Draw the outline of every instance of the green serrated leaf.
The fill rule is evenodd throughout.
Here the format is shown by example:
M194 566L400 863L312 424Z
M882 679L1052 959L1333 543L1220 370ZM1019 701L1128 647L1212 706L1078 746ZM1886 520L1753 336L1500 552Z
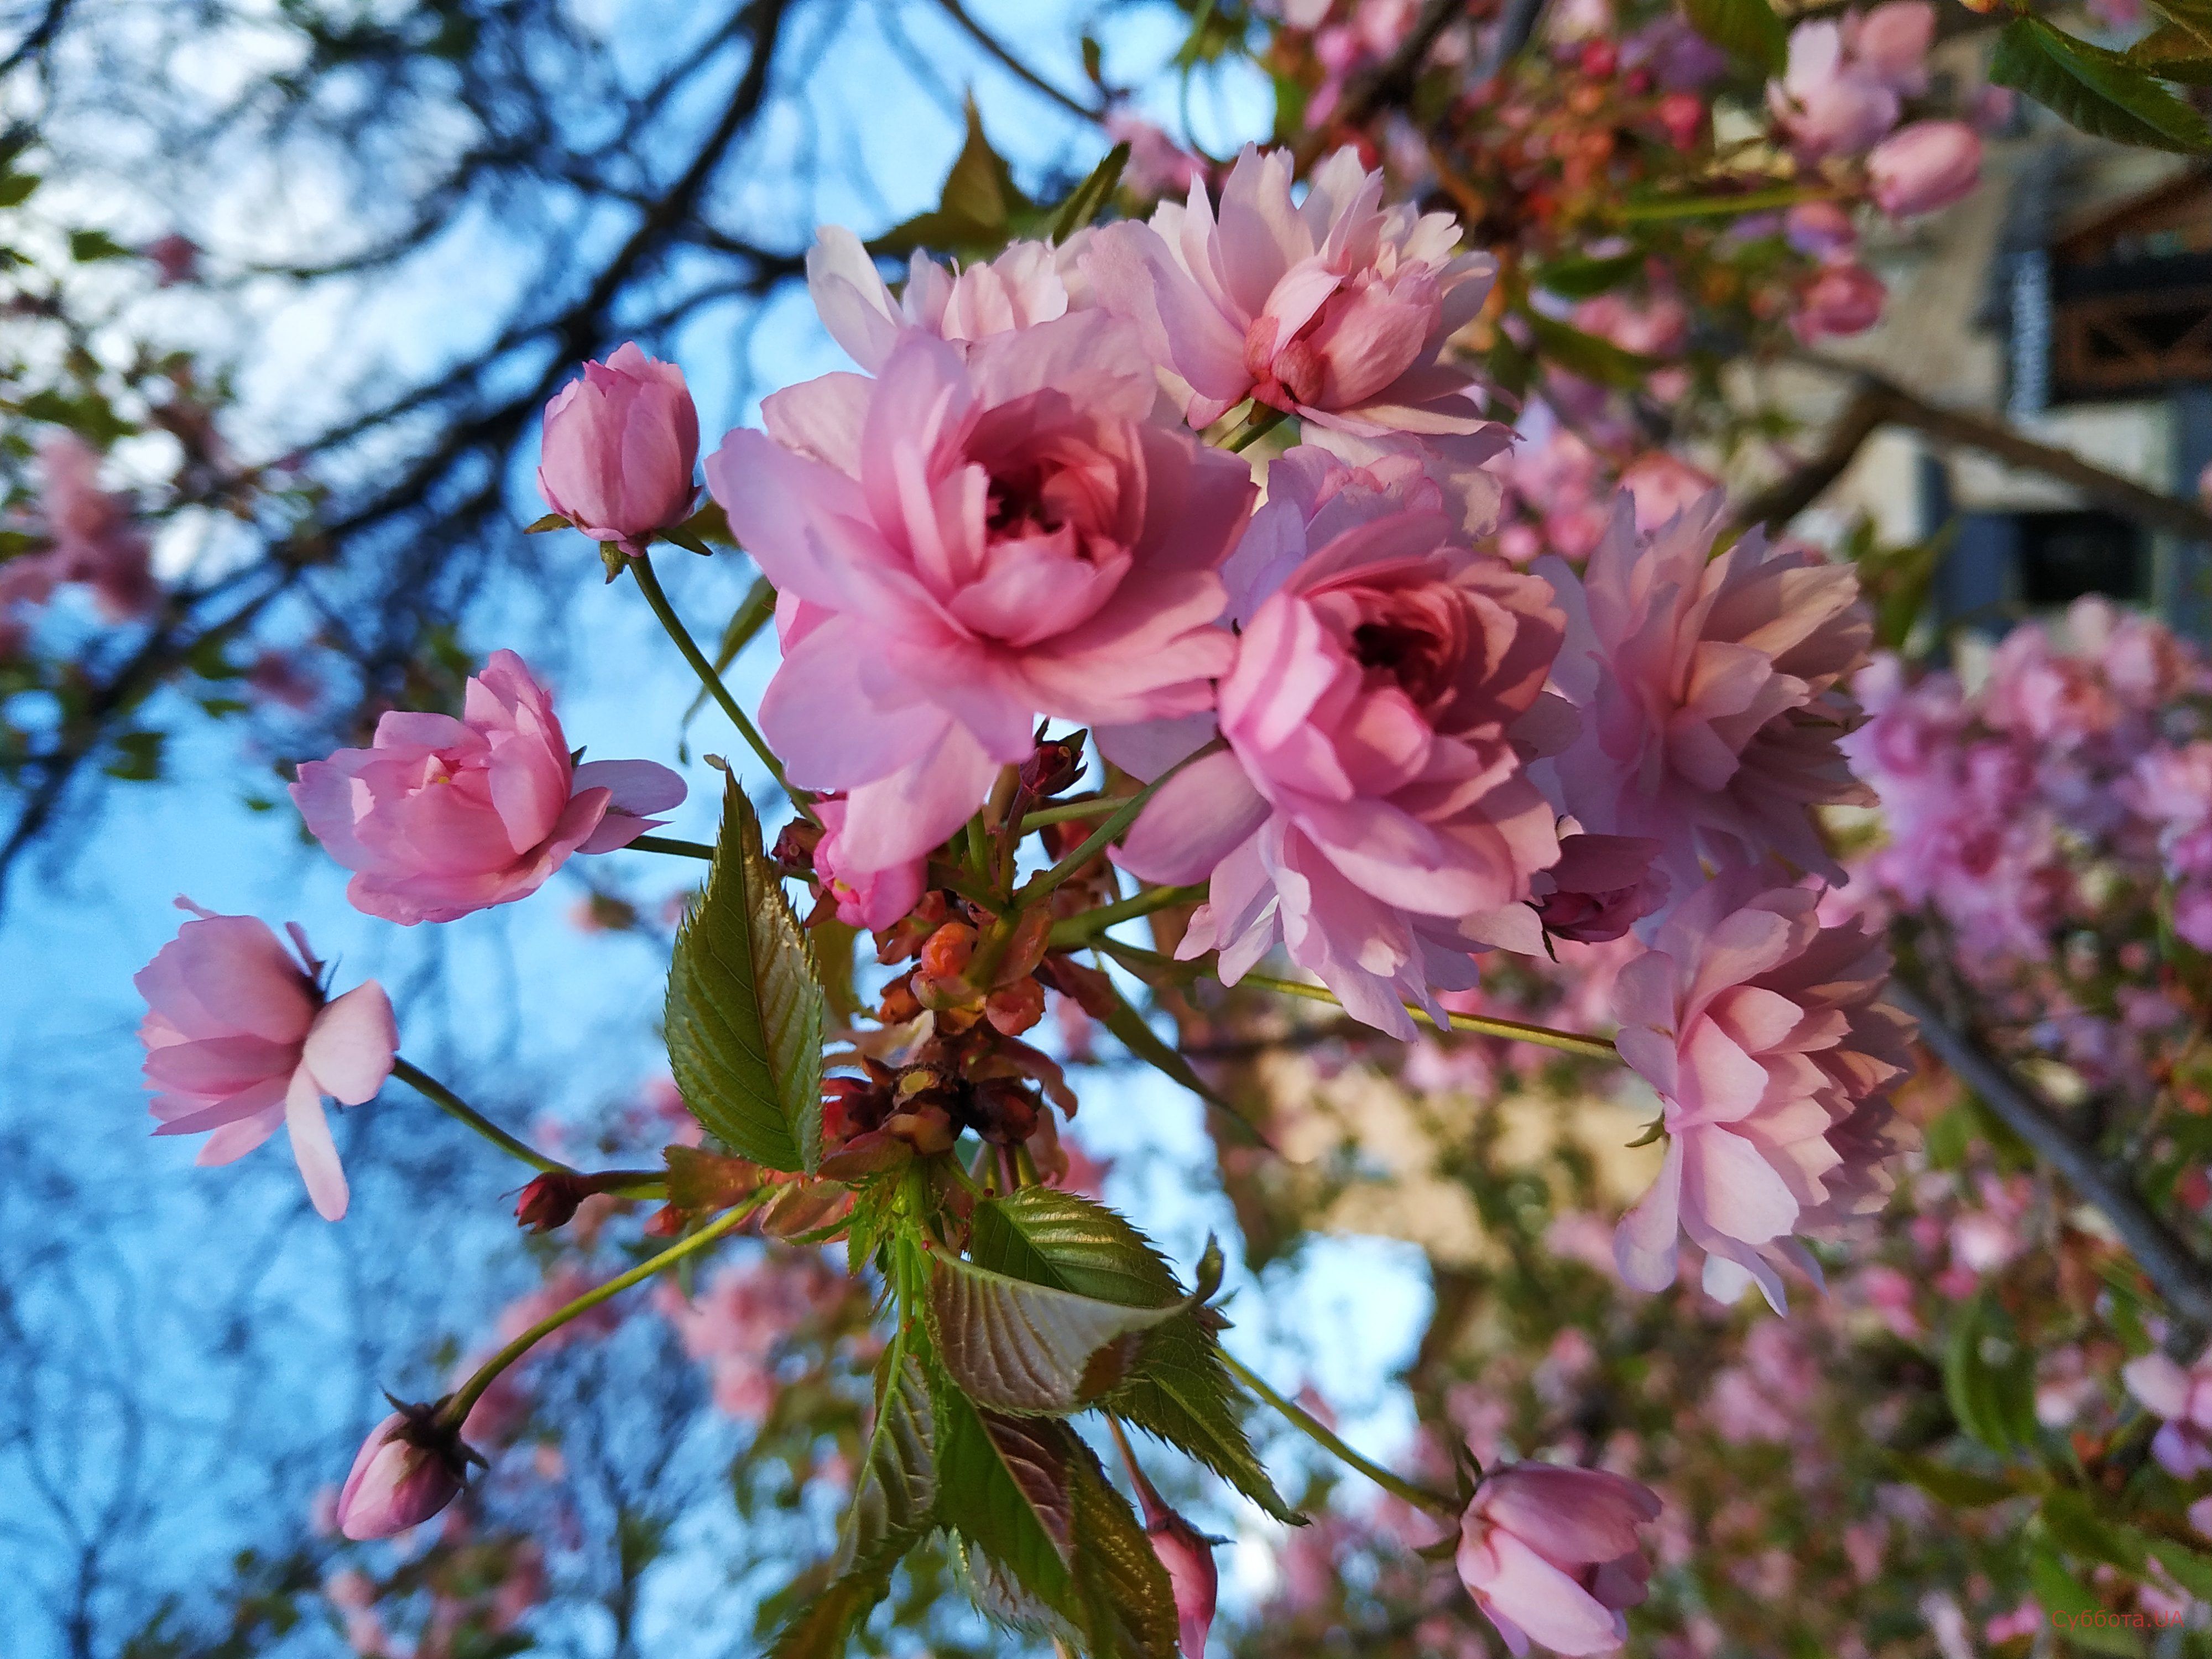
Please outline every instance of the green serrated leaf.
M995 252L1008 239L1016 214L1030 211L1032 205L1013 183L1010 167L994 149L985 133L979 112L972 100L967 104L967 137L943 187L939 206L890 229L868 246L875 252L901 254L918 248L960 254Z
M1077 1548L1072 1562L1081 1625L1091 1638L1086 1647L1094 1655L1131 1655L1133 1659L1174 1659L1179 1652L1179 1621L1171 1582L1134 1511L1111 1484L1091 1449L1079 1442L1070 1465L1070 1488Z
M1761 69L1770 77L1778 77L1786 67L1790 29L1767 0L1685 0L1685 11L1692 27L1710 42Z
M2112 1618L2109 1611L2066 1565L2057 1554L2046 1545L2035 1550L2029 1562L2029 1586L2037 1601L2064 1642L2078 1649L2136 1658L2144 1651L2142 1640L2129 1630L2100 1621Z
M769 1659L833 1659L845 1652L852 1632L890 1590L890 1574L887 1571L843 1575L805 1602L798 1613L781 1628L769 1651Z
M880 1377L876 1413L854 1497L842 1528L835 1566L842 1577L860 1571L887 1570L931 1526L937 1491L935 1414L927 1374L918 1358L899 1351L895 1369Z
M2160 29L2171 27L2185 37L2197 41L2199 55L2212 52L2212 0L2151 0L2151 9L2168 21Z
M1139 1229L1105 1206L1077 1194L1035 1186L975 1206L970 1252L977 1261L1004 1273L1098 1298L1139 1306L1164 1306L1179 1301L1183 1294L1171 1269ZM1216 1339L1192 1310L1181 1313L1144 1337L1127 1379L1104 1403L1127 1423L1195 1458L1279 1521L1301 1525L1304 1518L1278 1493L1244 1431L1247 1397L1221 1361Z
M931 1252L927 1304L930 1329L939 1359L948 1374L978 1405L1011 1413L1062 1414L1094 1404L1127 1379L1144 1334L1162 1324L1181 1307L1127 1307L1011 1277L940 1253Z
M1076 232L1093 223L1109 202L1131 153L1131 144L1126 141L1116 144L1054 211L1046 228L1046 239L1057 245L1064 242Z
M671 1067L685 1103L705 1127L739 1156L775 1170L813 1171L820 1157L822 1050L824 1001L805 937L763 852L761 825L733 779L727 784L722 825L706 887L678 933L668 983L665 1019Z
M2171 23L2163 23L2127 48L2124 57L2131 64L2159 79L2196 86L2212 84L2212 45L2192 31Z
M1988 71L1991 82L2016 88L2045 105L2081 131L2123 143L2185 154L2198 154L2212 149L2212 131L2197 111L2123 55L2069 36L2033 16L2016 16L2002 32Z

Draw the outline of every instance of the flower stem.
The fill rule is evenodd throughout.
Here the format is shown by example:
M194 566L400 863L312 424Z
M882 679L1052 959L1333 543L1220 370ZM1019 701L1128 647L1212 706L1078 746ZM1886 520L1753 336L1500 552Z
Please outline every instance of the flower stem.
M565 1164L546 1156L498 1127L467 1104L449 1089L403 1058L394 1056L392 1073L446 1112L514 1157L544 1172L574 1176L580 1173Z
M1509 1039L1586 1057L1611 1060L1620 1058L1616 1046L1609 1040L1517 1021L1449 1012L1447 1029ZM1265 975L1247 972L1238 982L1341 1008L1341 1001L1322 986ZM1110 940L1103 945L1112 954L1152 965L1173 968L1182 965L1164 954ZM1405 1004L1410 1016L1433 1027L1437 1024L1428 1012L1417 1005Z
M1362 1455L1310 1413L1280 1395L1224 1348L1218 1351L1230 1370L1256 1395L1326 1450L1387 1491L1421 1508L1448 1516L1456 1516L1462 1507L1454 1499L1405 1480Z
M1062 822L1108 816L1121 805L1121 797L1102 796L1060 804L1028 813L1021 820L1020 832L1025 836L1048 825Z
M1154 888L1055 923L1051 930L1048 940L1049 948L1060 949L1079 945L1101 931L1121 921L1145 915L1165 908L1204 900L1208 890L1205 884Z
M447 1428L459 1430L478 1399L497 1376L544 1337L617 1294L663 1271L736 1228L772 1194L772 1189L760 1192L693 1234L633 1268L583 1294L528 1328L487 1359L460 1389L441 1403L440 1416Z
M675 611L654 572L648 555L629 559L629 567L653 612L710 695L803 816L813 820L811 799L789 785L781 762L723 682L718 671L702 651Z
M1045 897L1096 855L1133 822L1152 797L1167 781L1195 761L1224 748L1224 739L1217 738L1171 766L1139 792L1122 801L1110 817L1081 844L1050 868L1034 878L1015 896L1017 908L1025 908Z
M1286 417L1286 411L1255 402L1249 407L1243 424L1224 438L1219 447L1232 453L1240 453L1278 425Z
M647 835L638 836L627 844L628 848L711 861L714 855L714 848L704 843L670 837Z

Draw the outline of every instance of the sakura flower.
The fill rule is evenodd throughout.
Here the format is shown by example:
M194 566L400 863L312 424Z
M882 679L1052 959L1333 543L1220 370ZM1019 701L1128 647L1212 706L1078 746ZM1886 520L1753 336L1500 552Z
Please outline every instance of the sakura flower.
M652 533L678 523L690 514L696 494L693 475L700 444L696 411L678 367L653 359L631 343L622 345L604 362L586 362L582 378L556 393L544 410L543 458L537 477L548 506L594 539L641 556Z
M1660 1177L1620 1224L1615 1251L1622 1278L1639 1290L1662 1290L1674 1279L1678 1236L1685 1234L1706 1253L1705 1288L1724 1300L1754 1279L1778 1312L1784 1310L1780 1280L1770 1257L1780 1255L1811 1272L1810 1259L1790 1239L1856 1206L1879 1151L1889 1090L1908 1070L1903 1018L1877 1001L1890 966L1887 951L1857 921L1823 929L1815 911L1820 894L1807 887L1771 887L1765 873L1752 869L1717 877L1678 908L1658 931L1653 948L1622 969L1614 989L1620 1055L1659 1093L1668 1147Z
M158 1135L209 1133L197 1162L204 1166L230 1163L264 1142L281 1124L287 1127L296 1162L318 1212L332 1221L346 1213L349 1189L322 1105L325 1095L353 1105L374 1098L392 1069L398 1039L389 999L374 980L328 1000L304 936L295 925L288 929L299 961L288 955L267 925L252 917L219 915L179 899L195 916L132 981L149 1006L139 1030Z
M2164 1419L2152 1443L2152 1453L2159 1463L2178 1480L2189 1480L2212 1468L2212 1350L2208 1350L2185 1368L2163 1352L2152 1352L2130 1361L2123 1369L2123 1379L2130 1393L2152 1414Z
M1194 181L1187 204L1163 204L1149 222L1112 225L1096 234L1082 261L1101 307L1133 320L1175 402L1193 427L1206 426L1249 397L1325 428L1370 440L1415 433L1436 443L1495 451L1474 403L1472 377L1437 362L1439 347L1480 310L1496 265L1487 255L1455 253L1460 228L1452 216L1382 206L1382 175L1364 170L1354 149L1340 149L1316 169L1303 203L1292 204L1291 154L1246 148L1231 170L1216 211L1202 182Z
M356 872L347 891L356 908L404 925L446 921L530 895L573 854L615 851L657 825L649 815L680 804L686 786L670 769L644 761L574 763L550 696L515 653L501 650L466 685L462 717L392 710L382 715L371 748L343 750L301 767L290 793L309 829L337 862Z
M785 658L761 703L760 723L802 787L848 792L836 857L845 880L922 858L974 811L1001 765L1029 758L1040 714L1088 723L1123 723L1201 712L1234 645L1212 623L1226 597L1217 570L1245 521L1255 493L1246 463L1147 422L1157 387L1129 325L1087 312L975 340L962 349L909 330L872 378L835 374L769 397L763 408L769 432L733 431L706 465L708 481L736 532L783 595L777 620Z
M1799 294L1799 308L1790 319L1794 332L1808 343L1826 337L1844 337L1863 332L1880 320L1887 298L1887 289L1880 278L1863 266L1846 258L1830 262L1818 272Z
M1784 76L1767 86L1768 102L1777 121L1802 161L1813 163L1831 155L1862 154L1895 125L1901 108L1897 88L1878 68L1848 53L1843 29L1832 21L1800 22L1790 33Z
M873 931L887 927L910 911L921 896L926 879L925 860L917 857L882 870L848 868L842 847L842 831L848 808L846 801L831 796L817 802L817 811L826 831L812 854L813 868L826 894L833 899L840 921Z
M1053 320L1067 314L1080 285L1074 265L1086 238L1080 234L1062 246L1030 240L1012 242L994 259L951 272L918 251L911 258L902 294L895 301L862 243L848 229L824 226L805 258L810 294L828 331L864 370L879 373L903 331L914 329L958 344Z
M1876 205L1894 219L1930 213L1955 204L1971 193L1979 182L1982 150L1980 139L1972 128L1961 121L1917 121L1899 130L1876 147L1868 159L1869 177Z
M1570 1656L1616 1651L1627 1638L1623 1609L1644 1601L1650 1569L1636 1529L1658 1518L1662 1506L1656 1495L1641 1484L1607 1471L1522 1462L1494 1469L1480 1483L1464 1515L1455 1563L1462 1581L1516 1656L1527 1654L1533 1644Z
M1203 163L1177 144L1164 130L1123 108L1108 112L1104 124L1108 138L1116 143L1129 143L1131 150L1121 183L1141 198L1151 199L1172 193L1186 193L1203 174Z
M1225 748L1196 760L1162 786L1114 857L1149 881L1212 884L1178 950L1186 957L1218 948L1223 981L1233 984L1279 940L1361 1020L1406 1037L1413 1032L1402 1003L1474 983L1468 952L1493 940L1485 920L1526 901L1534 873L1558 860L1556 821L1528 776L1512 733L1537 702L1561 635L1546 583L1451 543L1449 523L1431 511L1375 512L1388 501L1370 489L1343 487L1320 497L1310 525L1292 504L1255 523L1264 551L1239 548L1237 574L1275 586L1239 589L1232 611L1245 618L1235 661L1220 684L1218 718ZM1298 536L1355 512L1366 514L1277 575ZM1147 774L1131 734L1101 734L1109 755Z
M1583 943L1601 943L1621 938L1635 922L1661 907L1668 889L1666 875L1653 869L1661 843L1644 838L1595 835L1571 831L1561 835L1559 861L1533 876L1531 908L1545 932L1554 938Z
M440 1427L428 1407L405 1407L384 1419L362 1444L337 1499L336 1517L340 1531L349 1539L364 1540L390 1537L434 1516L461 1491L468 1462L477 1457L452 1431Z
M1662 844L1658 863L1685 896L1703 878L1704 865L1741 868L1777 853L1797 867L1840 881L1842 873L1822 846L1809 811L1819 805L1871 802L1872 794L1852 777L1837 744L1856 716L1841 681L1863 659L1872 627L1852 569L1748 533L1716 559L1708 556L1724 521L1724 501L1717 491L1649 538L1636 533L1626 499L1617 501L1612 526L1580 578L1556 557L1538 562L1558 591L1567 624L1554 682L1583 714L1581 732L1554 763L1562 806L1592 833L1652 837Z
M1934 40L1936 26L1935 7L1926 0L1887 0L1862 16L1851 18L1844 25L1847 45L1853 58L1869 72L1904 95L1917 95L1926 88L1925 59Z
M41 480L40 506L52 544L47 567L54 581L87 585L102 617L112 623L146 617L159 601L159 589L150 572L149 544L134 522L129 500L98 488L99 453L74 433L58 431L40 441L38 453Z

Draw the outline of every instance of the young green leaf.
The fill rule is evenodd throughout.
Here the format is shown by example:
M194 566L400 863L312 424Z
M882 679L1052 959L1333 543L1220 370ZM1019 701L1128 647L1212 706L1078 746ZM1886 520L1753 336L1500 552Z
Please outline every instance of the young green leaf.
M1626 350L1608 341L1534 311L1525 313L1538 356L1547 363L1591 381L1632 390L1643 387L1657 362L1653 358Z
M2144 1650L2139 1636L2109 1621L2109 1610L2066 1565L2057 1552L2047 1546L2036 1549L2030 1559L2029 1589L2045 1615L2062 1626L2064 1639L2069 1645L2090 1651L2122 1656L2124 1659L2139 1659Z
M931 1526L937 1491L935 1414L927 1375L919 1359L902 1354L896 1370L880 1378L876 1416L854 1501L842 1531L836 1565L841 1576L860 1570L887 1569Z
M706 887L677 936L666 995L665 1022L672 1070L687 1104L705 1127L739 1156L775 1170L812 1171L820 1155L823 998L806 940L763 852L760 825L749 802L732 780L726 788L723 823Z
M1172 1585L1135 1512L1111 1484L1089 1447L1078 1441L1069 1464L1069 1484L1077 1546L1072 1562L1080 1623L1090 1635L1091 1652L1170 1659L1179 1652L1179 1622Z
M2191 30L2166 22L2129 46L2124 55L2130 63L2159 79L2195 86L2212 84L2212 45Z
M875 252L902 254L920 247L946 253L994 253L1009 238L1016 216L1030 212L1032 205L1014 184L1009 165L995 152L983 130L980 113L971 100L967 107L967 138L943 186L939 206L890 229L869 245Z
M1789 40L1789 28L1767 0L1686 0L1686 11L1692 26L1708 40L1761 69L1771 77L1778 77L1785 69Z
M1180 1304L1150 1308L1121 1305L1004 1275L943 1254L932 1252L927 1303L931 1333L939 1360L955 1382L981 1405L1017 1413L1066 1413L1095 1403L1126 1379L1144 1334L1174 1316Z
M2028 94L2084 132L2129 144L2189 155L2212 149L2212 131L2200 114L2127 57L2065 34L2038 18L2021 15L2004 26L1988 70L1990 81Z
M2032 1443L2038 1431L2033 1408L2033 1359L1985 1295L1963 1310L1946 1346L1943 1369L1945 1395L1962 1429L1983 1444L2001 1452Z
M779 1632L767 1659L835 1659L845 1653L852 1632L890 1590L889 1568L881 1571L848 1574L834 1580L825 1589L808 1599Z
M1883 1459L1900 1479L1917 1486L1948 1508L1966 1510L1984 1507L2017 1494L2014 1488L2007 1483L1912 1454L1890 1452Z
M1157 1307L1177 1303L1184 1295L1171 1270L1139 1230L1110 1210L1079 1195L1036 1186L977 1204L972 1221L971 1254L979 1263L1011 1276L1109 1301ZM1304 1518L1277 1492L1244 1431L1247 1398L1221 1361L1216 1338L1194 1310L1180 1312L1144 1337L1127 1379L1104 1402L1129 1425L1175 1446L1208 1468L1279 1521L1302 1525Z
M1045 232L1047 238L1056 245L1064 242L1077 231L1091 224L1109 203L1131 153L1131 144L1126 141L1115 145L1088 176L1073 191L1051 217Z

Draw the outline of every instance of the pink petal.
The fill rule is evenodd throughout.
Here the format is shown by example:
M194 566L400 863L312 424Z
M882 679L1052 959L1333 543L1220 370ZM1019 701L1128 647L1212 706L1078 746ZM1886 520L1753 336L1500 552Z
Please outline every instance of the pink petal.
M284 1117L295 1159L314 1207L325 1219L334 1222L343 1218L348 1206L349 1189L315 1080L303 1064L292 1080L284 1102Z
M1180 885L1207 879L1219 863L1267 818L1269 805L1252 786L1236 755L1225 750L1193 763L1164 783L1133 823L1121 846L1111 852L1113 861L1146 881Z
M374 1098L392 1071L398 1041L394 1014L388 997L378 982L370 980L331 1001L320 1012L306 1040L301 1061L320 1091L350 1106Z

